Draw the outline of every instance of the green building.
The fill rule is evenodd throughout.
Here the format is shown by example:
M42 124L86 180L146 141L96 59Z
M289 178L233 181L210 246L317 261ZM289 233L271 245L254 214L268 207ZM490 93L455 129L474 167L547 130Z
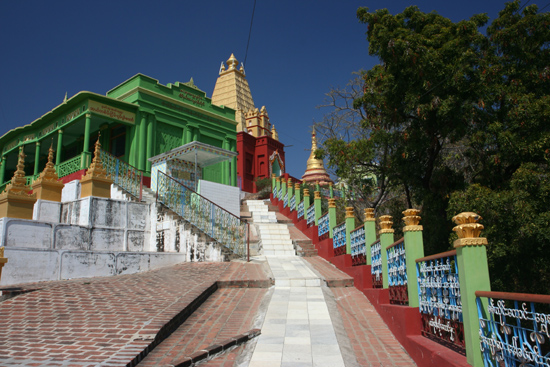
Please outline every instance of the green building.
M20 147L26 155L25 170L29 184L45 167L50 146L56 151L55 163L59 178L76 176L90 165L95 142L99 138L103 149L140 170L149 178L151 173L151 162L147 159L194 141L236 152L236 132L235 109L213 105L204 92L195 86L192 79L187 83L161 84L156 80L142 74L138 74L107 92L106 96L84 91L75 95L28 125L13 129L0 137L1 160L0 173L0 185L1 189L11 179L16 168ZM206 180L236 186L236 157L230 161L222 162L202 169L201 176Z

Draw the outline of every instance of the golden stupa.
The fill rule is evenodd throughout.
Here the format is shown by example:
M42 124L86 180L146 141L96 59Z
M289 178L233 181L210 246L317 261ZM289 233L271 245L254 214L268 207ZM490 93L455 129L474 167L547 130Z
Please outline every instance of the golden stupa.
M317 144L315 130L313 127L312 138L312 143L311 152L310 156L307 161L307 167L302 179L303 182L310 182L317 183L317 182L321 185L328 185L333 182L328 174L325 169L323 161L320 159L315 158L315 152L317 149Z

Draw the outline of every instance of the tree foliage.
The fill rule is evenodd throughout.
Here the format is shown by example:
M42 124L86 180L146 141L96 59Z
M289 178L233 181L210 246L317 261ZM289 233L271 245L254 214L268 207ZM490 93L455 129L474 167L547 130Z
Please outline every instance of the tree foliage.
M449 249L452 224L448 218L461 211L476 211L484 218L485 234L489 239L491 272L498 275L494 283L498 290L519 290L527 275L534 279L550 269L550 252L548 165L550 157L550 53L550 17L548 13L539 13L535 4L520 9L520 1L508 2L483 35L479 30L489 22L486 14L480 14L456 23L434 12L426 14L413 6L394 16L384 9L371 12L361 7L357 14L360 21L366 24L370 55L378 57L380 63L362 74L362 91L356 95L350 108L362 122L349 124L352 134L328 134L318 155L325 156L341 178L354 181L368 172L375 174L383 184L373 188L368 197L388 198L390 192L407 206L421 207L424 225L425 251L429 254ZM380 210L396 212L395 205L373 200ZM526 262L518 267L517 260L520 253ZM346 124L339 120L338 129L345 130ZM506 284L504 273L514 277ZM528 289L538 289L533 282L529 282ZM532 241L528 247L523 241Z

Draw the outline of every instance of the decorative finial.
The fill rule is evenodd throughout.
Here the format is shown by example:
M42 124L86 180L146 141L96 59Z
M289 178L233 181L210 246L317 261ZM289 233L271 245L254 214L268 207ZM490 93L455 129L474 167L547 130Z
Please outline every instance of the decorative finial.
M466 246L472 246L487 245L488 243L487 239L479 236L484 227L483 225L477 222L483 218L474 212L463 212L453 217L452 220L458 225L453 228L453 230L460 238L454 241L454 248Z
M314 191L314 199L321 199L321 195L320 191Z
M245 72L244 65L245 64L241 63L239 70L244 76L245 74Z
M374 208L365 208L364 211L364 221L367 222L375 221L374 210Z
M384 215L379 218L379 223L381 228L380 233L380 234L387 233L394 233L392 226L393 225L392 216L388 215Z
M404 216L402 220L406 223L403 229L404 232L423 231L423 227L419 224L421 218L418 214L420 213L420 210L416 209L408 209L402 212Z
M222 60L221 65L219 70L219 74L220 74L226 70L225 64Z
M328 207L331 208L336 208L336 198L329 198L328 201Z
M16 195L22 197L29 198L33 198L37 195L31 194L29 196L28 192L32 189L26 185L25 171L24 170L25 165L25 161L26 156L24 152L23 147L20 147L18 160L17 167L16 171L15 171L10 183L7 185L2 193L2 196L7 195ZM32 209L31 211L31 218L32 216Z
M66 91L63 101L63 103L66 103L67 101L67 93Z
M347 207L345 208L346 212L345 218L353 218L354 216L354 211L353 207Z
M227 61L228 66L228 70L236 69L237 65L238 65L238 61L235 57L233 53L232 53L230 57Z

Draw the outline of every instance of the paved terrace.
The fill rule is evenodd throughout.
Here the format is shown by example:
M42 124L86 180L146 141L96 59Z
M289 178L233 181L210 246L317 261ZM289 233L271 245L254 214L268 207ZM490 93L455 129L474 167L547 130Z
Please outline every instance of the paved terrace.
M206 348L213 354L201 362L201 366L248 366L260 339L251 330L264 328L269 305L278 287L272 287L274 277L265 260L259 258L251 263L188 263L139 274L111 277L31 284L20 287L31 291L0 302L0 366L159 366L163 367L192 365L208 355ZM413 362L396 340L364 295L350 285L351 279L320 257L307 258L307 265L322 281L322 292L313 296L325 299L345 366L415 366ZM281 362L269 365L300 366L304 364ZM329 366L321 361L315 366Z

